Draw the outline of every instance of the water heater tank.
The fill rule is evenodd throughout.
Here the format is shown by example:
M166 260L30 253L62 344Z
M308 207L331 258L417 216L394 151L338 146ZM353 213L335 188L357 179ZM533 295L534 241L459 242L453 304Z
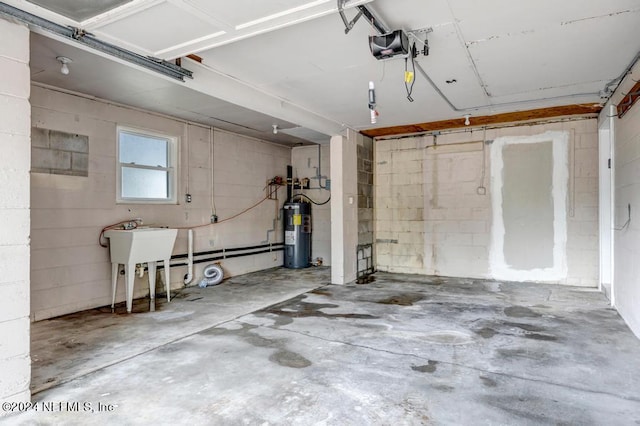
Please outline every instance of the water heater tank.
M311 203L303 202L295 203L291 202L284 205L284 267L296 269L309 267L311 261Z

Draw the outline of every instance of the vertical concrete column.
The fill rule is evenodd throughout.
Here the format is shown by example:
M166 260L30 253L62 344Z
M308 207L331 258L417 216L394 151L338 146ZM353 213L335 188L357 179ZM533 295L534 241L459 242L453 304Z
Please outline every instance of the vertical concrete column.
M333 136L330 141L332 202L331 211L331 283L336 284L345 284L355 280L357 267L358 220L357 183L357 142L354 134L350 134L351 138L340 136Z
M0 147L2 151L0 158L0 403L11 401L29 401L30 367L29 315L30 309L29 277L30 259L29 237L30 231L30 130L31 126L29 54L29 31L26 27L0 19L0 69L2 76L0 80ZM9 413L0 409L0 417Z

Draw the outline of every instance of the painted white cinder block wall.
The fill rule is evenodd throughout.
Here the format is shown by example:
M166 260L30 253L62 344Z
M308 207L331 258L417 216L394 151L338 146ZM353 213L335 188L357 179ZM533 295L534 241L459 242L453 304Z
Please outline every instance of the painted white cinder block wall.
M638 218L640 214L640 104L636 103L621 119L615 117L613 123L614 130L613 153L614 203L613 227L618 229L613 232L614 255L613 270L613 291L615 295L615 306L635 334L640 338L640 222ZM617 105L634 85L640 72L640 64L636 64L633 70L627 76L601 114L601 119L605 119L610 110L609 105ZM631 205L631 216L629 221L628 209ZM628 225L622 229L628 219Z
M292 148L292 165L294 178L311 178L309 190L294 191L294 194L300 192L308 196L318 203L326 201L332 193L327 189L317 189L320 185L325 186L327 178L331 176L329 144L324 145L296 147ZM322 258L324 266L331 265L331 200L328 204L320 205L312 205L312 259ZM319 180L315 178L318 172L318 162L321 166L320 175L324 177Z
M29 30L25 27L0 19L0 67L2 74L0 81L0 144L2 148L0 159L0 216L2 220L0 237L0 331L0 403L30 401L30 371L29 311L29 206L30 135L31 115L29 102L30 86L29 55ZM0 410L0 417L9 414L9 410Z
M140 217L145 223L175 227L190 227L209 223L212 209L211 142L213 138L213 184L216 213L221 221L238 213L264 198L266 181L276 175L284 175L291 160L291 149L231 133L194 125L189 125L179 120L40 87L32 87L32 126L89 136L89 177L32 174L32 226L31 275L32 319L39 320L85 309L110 304L110 267L108 249L98 246L98 234L104 226L126 219ZM116 128L119 124L180 137L180 173L177 205L116 204ZM282 221L276 220L286 194L282 187L278 201L267 200L251 211L233 220L194 230L194 252L282 241ZM282 265L282 252L275 252L221 261L226 275L231 276ZM172 267L172 288L182 288L186 266ZM187 253L187 231L180 230L173 254ZM136 298L148 293L147 275L136 281ZM207 263L195 265L193 285L202 277L201 270ZM123 282L121 278L117 300L124 300ZM192 196L192 203L184 202L187 189Z
M357 195L357 152L358 138L364 137L350 130L347 136L333 136L330 141L332 190L331 227L331 252L332 258L331 283L336 284L346 284L355 280L357 273L358 218Z
M490 257L493 222L490 177L491 158L490 149L482 144L482 140L539 135L548 132L567 132L569 136L569 186L567 190L567 234L566 251L567 273L565 277L554 282L580 286L597 286L598 272L598 205L597 132L596 119L488 130L484 135L482 130L445 134L437 137L438 148L425 148L435 143L432 136L375 141L375 188L376 258L377 268L384 271L479 278L492 278ZM536 280L535 276L522 273L521 280ZM486 188L486 195L478 195L480 185ZM446 147L450 142L457 145Z

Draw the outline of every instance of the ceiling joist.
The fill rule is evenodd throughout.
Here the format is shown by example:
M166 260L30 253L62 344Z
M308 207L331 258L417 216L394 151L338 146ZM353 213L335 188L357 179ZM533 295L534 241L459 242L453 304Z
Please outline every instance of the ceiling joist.
M578 104L521 111L482 116L469 116L470 126L475 127L480 127L519 122L555 118L565 116L596 116L602 108L602 105L590 103L591 104ZM372 138L393 136L428 132L468 127L465 123L465 117L461 118L432 122L409 125L405 125L371 129L361 131L362 134Z

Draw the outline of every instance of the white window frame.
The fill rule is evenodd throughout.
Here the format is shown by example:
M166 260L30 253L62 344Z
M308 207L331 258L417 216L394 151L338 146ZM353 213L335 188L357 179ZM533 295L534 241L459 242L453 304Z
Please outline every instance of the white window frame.
M145 129L123 126L117 126L116 141L116 181L116 202L119 204L177 204L178 172L178 166L179 162L178 153L179 138L167 134L151 131ZM135 166L129 163L120 163L120 136L121 132L131 133L166 140L168 144L168 162L167 167ZM168 172L168 198L131 198L122 196L122 171L124 166L152 170L162 170Z

